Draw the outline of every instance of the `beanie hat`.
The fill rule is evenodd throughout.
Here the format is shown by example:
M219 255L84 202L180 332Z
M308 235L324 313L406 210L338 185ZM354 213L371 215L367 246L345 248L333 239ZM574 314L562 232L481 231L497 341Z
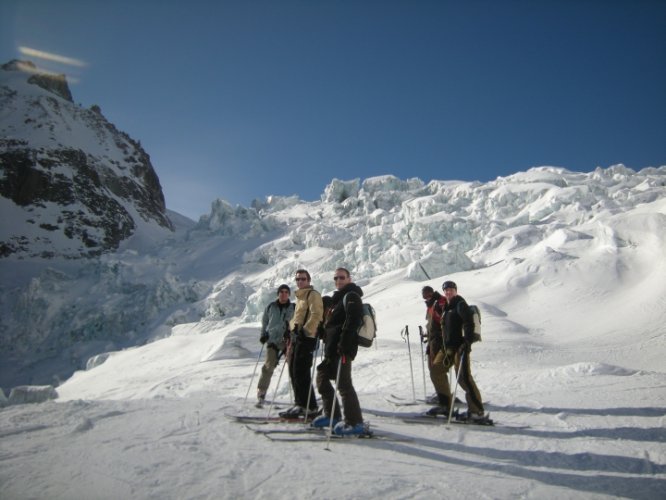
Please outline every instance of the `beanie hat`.
M290 295L291 291L289 285L283 284L279 286L277 290L277 294L279 294L281 290L287 290L287 291Z
M448 281L443 282L442 289L445 290L448 288L456 289L457 291L457 286L455 282L446 280Z

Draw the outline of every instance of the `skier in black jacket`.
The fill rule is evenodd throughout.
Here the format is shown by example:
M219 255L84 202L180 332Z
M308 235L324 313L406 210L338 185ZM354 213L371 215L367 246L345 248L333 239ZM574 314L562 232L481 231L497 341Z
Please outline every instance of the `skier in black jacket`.
M480 393L471 374L471 345L473 341L474 326L471 310L463 297L457 294L457 285L452 281L445 281L442 286L447 302L442 319L442 330L444 338L444 362L447 370L454 364L461 388L465 391L468 408L467 418L472 421L483 421L486 417Z
M325 319L325 358L317 368L317 389L321 396L324 414L313 421L314 427L327 427L331 425L331 419L333 417L334 433L341 435L353 435L366 433L361 410L357 395L352 383L352 362L355 358L358 350L358 329L362 321L363 309L361 297L363 293L362 289L352 282L349 271L344 268L337 268L334 275L336 290L332 296L331 307ZM341 397L344 414L344 421L340 421L340 405L330 380L335 380L339 372L337 387ZM334 412L330 414L334 404Z

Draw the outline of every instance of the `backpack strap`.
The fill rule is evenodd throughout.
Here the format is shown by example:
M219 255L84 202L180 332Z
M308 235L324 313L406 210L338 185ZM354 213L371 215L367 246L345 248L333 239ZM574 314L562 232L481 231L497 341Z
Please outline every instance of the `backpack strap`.
M306 324L309 317L310 312L309 297L312 291L312 289L310 289L307 294L305 300L307 308L306 310L306 314L303 320L303 325L301 325L302 328Z

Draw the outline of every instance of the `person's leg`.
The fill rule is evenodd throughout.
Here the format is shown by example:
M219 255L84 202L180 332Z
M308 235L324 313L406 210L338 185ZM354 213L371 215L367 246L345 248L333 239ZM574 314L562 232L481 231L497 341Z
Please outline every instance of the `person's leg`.
M458 361L461 371L459 379L460 386L465 392L468 409L468 414L482 414L485 412L480 393L471 374L471 352L466 352L461 355L462 362Z
M261 376L260 376L257 388L257 394L258 398L264 398L268 390L273 373L278 363L278 354L277 349L269 346L266 350L266 358L261 370Z
M334 388L330 381L330 380L335 378L336 367L331 368L328 363L328 361L324 361L317 367L316 378L316 382L317 388L322 400L323 414L328 417L330 417L334 399L335 399L335 408L333 416L335 420L340 420L341 411L339 402L336 397Z
M363 422L363 419L360 404L352 382L352 363L350 359L344 359L340 367L340 376L338 385L338 389L342 401L345 424L353 426Z
M436 354L433 359L432 367L430 371L430 377L439 398L439 405L444 407L449 408L451 403L451 390L448 378L448 372L452 363L450 356L440 349Z

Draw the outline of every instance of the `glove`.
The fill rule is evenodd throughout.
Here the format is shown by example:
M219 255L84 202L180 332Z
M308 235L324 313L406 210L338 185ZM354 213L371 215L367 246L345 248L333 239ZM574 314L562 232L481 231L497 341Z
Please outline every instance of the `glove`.
M260 337L260 342L261 344L265 344L267 341L269 337L268 333L264 332L263 331Z
M320 324L317 330L317 335L316 335L324 344L326 341L326 332L324 327Z
M467 353L471 352L471 345L467 340L463 340L463 342L458 349L458 352L462 354L463 353Z

